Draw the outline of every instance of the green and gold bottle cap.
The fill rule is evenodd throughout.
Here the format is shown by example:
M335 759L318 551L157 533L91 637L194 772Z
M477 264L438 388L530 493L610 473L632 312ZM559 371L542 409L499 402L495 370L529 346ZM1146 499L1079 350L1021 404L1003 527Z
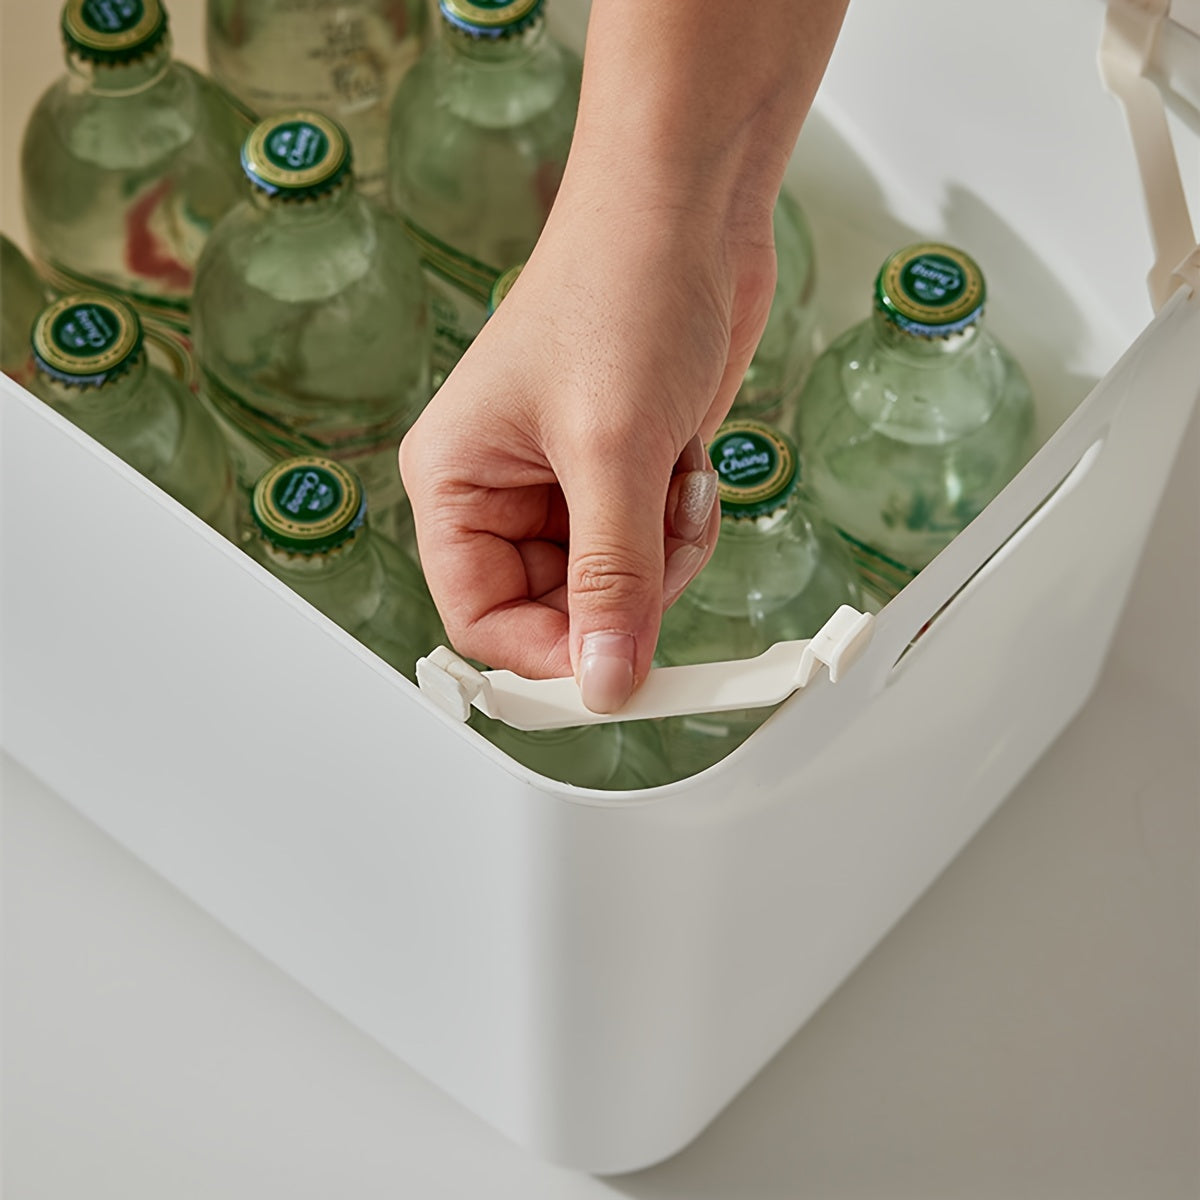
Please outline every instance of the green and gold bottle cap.
M779 431L763 423L747 419L733 419L723 423L708 447L710 459L719 477L718 493L723 517L752 518L773 512L785 504L799 480L798 457L791 441Z
M541 13L544 0L438 0L442 18L453 27L472 36L498 38L518 33L532 23Z
M940 243L921 243L896 251L884 262L876 281L876 305L895 325L915 336L931 338L944 337L961 331L977 321L982 313L986 292L983 274L976 262L961 250Z
M100 386L122 373L141 354L143 339L141 324L134 310L121 300L103 293L80 292L62 297L43 310L34 325L31 340L35 363L43 373L61 382L77 387Z
M489 317L495 312L508 293L523 269L523 264L519 264L508 269L498 276L490 290L487 308Z
M329 192L350 176L351 152L348 136L336 122L318 112L304 110L276 114L263 120L251 130L243 145L241 159L244 172L254 186L269 195L287 199L301 199Z
M352 538L365 522L366 504L364 491L356 475L338 462L318 456L303 456L289 459L275 465L260 477L255 486L251 500L251 515L265 539L277 548L308 555L333 549Z
M91 61L112 63L129 61L140 57L158 46L166 36L168 24L166 13L159 0L68 0L62 11L61 29L69 51Z

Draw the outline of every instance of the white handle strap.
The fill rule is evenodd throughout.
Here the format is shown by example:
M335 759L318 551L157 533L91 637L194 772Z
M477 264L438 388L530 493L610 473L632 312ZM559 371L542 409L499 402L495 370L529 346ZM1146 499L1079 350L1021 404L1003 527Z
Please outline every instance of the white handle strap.
M1200 250L1193 229L1161 92L1145 74L1154 54L1157 34L1169 11L1171 0L1109 0L1099 55L1100 74L1107 88L1124 107L1141 178L1155 258L1148 276L1149 289L1156 312L1181 285L1195 293L1200 287Z
M486 715L525 731L772 706L811 681L822 665L827 666L831 682L836 683L867 646L873 630L873 616L842 605L811 640L778 643L756 658L654 669L628 703L616 714L598 714L584 707L574 678L531 680L507 671L479 671L443 645L417 661L417 680L423 692L457 720L466 721L472 704Z

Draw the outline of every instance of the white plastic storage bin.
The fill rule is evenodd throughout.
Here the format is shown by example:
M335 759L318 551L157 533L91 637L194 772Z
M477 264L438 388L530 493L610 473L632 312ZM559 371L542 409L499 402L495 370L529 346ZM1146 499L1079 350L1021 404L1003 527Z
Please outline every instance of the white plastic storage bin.
M874 272L886 251L917 237L941 237L970 249L989 275L992 325L1030 370L1047 443L1010 487L881 614L869 649L835 686L823 677L795 695L730 759L693 780L643 793L596 793L549 782L512 763L143 479L7 380L3 380L3 742L16 758L257 949L472 1109L536 1153L592 1172L626 1171L664 1158L690 1141L803 1023L956 854L1083 704L1095 682L1182 431L1200 390L1200 310L1195 261L1170 274L1194 244L1169 156L1148 154L1157 243L1180 254L1157 276L1163 307L1151 320L1144 279L1151 260L1137 169L1120 108L1102 88L1095 63L1106 11L1100 0L855 1L789 181L813 218L825 301L835 329L865 313ZM1196 67L1200 15L1194 2L1174 6L1180 25L1147 41L1158 75ZM550 0L559 28L582 40L584 5ZM1186 177L1200 183L1195 139L1176 121ZM1142 134L1160 129L1152 93L1133 102ZM1132 29L1150 9L1130 4Z

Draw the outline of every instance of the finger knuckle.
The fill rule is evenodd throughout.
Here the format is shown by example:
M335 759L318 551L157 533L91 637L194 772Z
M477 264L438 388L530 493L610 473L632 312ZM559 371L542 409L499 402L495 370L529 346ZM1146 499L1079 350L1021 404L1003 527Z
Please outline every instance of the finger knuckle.
M573 597L591 598L617 604L642 600L647 589L648 570L646 564L638 562L626 553L607 549L600 549L579 553L571 561L569 586Z

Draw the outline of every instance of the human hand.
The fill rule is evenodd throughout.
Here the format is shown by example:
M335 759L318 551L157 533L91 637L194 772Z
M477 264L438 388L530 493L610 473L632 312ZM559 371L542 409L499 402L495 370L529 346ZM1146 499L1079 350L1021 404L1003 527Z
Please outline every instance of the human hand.
M471 658L537 678L574 674L589 709L616 711L650 670L662 613L709 559L719 525L716 478L704 448L731 404L766 320L776 275L769 198L732 224L725 214L613 188L579 174L564 187L542 237L510 293L401 444L401 469L414 512L422 565L454 648Z

